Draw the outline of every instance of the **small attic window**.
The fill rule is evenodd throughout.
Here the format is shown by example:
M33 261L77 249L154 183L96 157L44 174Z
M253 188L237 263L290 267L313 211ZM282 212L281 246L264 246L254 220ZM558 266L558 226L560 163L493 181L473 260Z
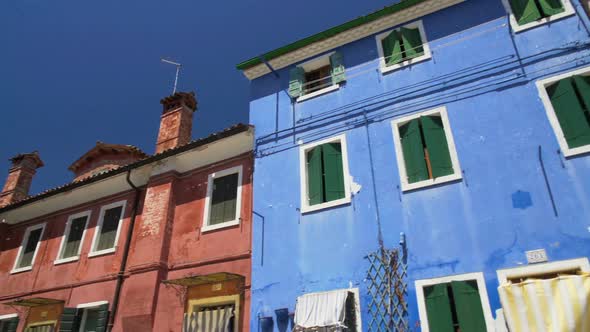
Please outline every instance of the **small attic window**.
M290 70L289 91L289 95L299 102L333 91L338 90L340 86L346 79L342 56L339 52L332 52L301 64Z

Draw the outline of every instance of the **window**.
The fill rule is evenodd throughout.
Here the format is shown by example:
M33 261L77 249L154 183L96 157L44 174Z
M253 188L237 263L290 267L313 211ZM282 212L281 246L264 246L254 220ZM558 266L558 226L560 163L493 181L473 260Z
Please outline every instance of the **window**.
M402 118L392 121L395 148L402 188L405 191L461 179L460 167L445 107L441 107L433 110Z
M14 273L31 270L43 235L45 223L37 225L28 227L25 232L25 234L20 248L19 249L16 261L13 269L11 273Z
M338 89L340 84L346 80L345 74L345 70L342 59L342 55L338 52L334 52L309 61L299 65L290 71L289 94L292 98L296 98L298 102L318 96Z
M422 332L457 332L461 331L478 332L488 331L487 326L494 327L490 306L487 300L487 292L482 272L459 275L415 281Z
M576 14L570 1L571 0L503 0L504 7L510 15L510 21L513 31L518 32L571 15Z
M55 264L63 263L77 260L81 250L87 224L90 217L90 211L86 211L70 216L68 219L65 228L64 235L62 239Z
M568 157L584 153L590 152L590 76L584 76L590 71L590 67L587 67L570 73L547 79L542 80L537 83L541 99L543 103L550 122L556 135L561 149L564 155Z
M17 314L9 314L7 315L1 315L0 318L0 332L16 332L17 326L18 328L19 319Z
M431 58L431 53L424 31L422 21L418 21L397 29L388 31L376 36L380 61L380 69L382 73L388 72L410 64L426 60Z
M205 331L204 326L209 326L209 330L218 331L233 331L235 332L239 330L240 312L240 295L228 295L215 297L189 300L188 311L183 318L186 325L198 327L195 331Z
M94 256L113 252L115 251L122 223L125 206L126 201L122 201L114 203L102 207L100 213L98 223L94 234L91 252L90 252L89 256Z
M346 289L324 292L308 293L298 297L295 309L294 326L293 331L303 332L307 331L311 332L321 330L329 331L336 330L343 330L353 332L362 332L360 316L360 308L358 288L353 289ZM345 326L345 329L340 329L341 326Z
M238 166L232 168L210 174L208 178L207 193L205 201L204 221L202 231L208 231L231 226L238 225L240 221L242 180L242 166Z
M350 202L349 177L346 143L344 134L336 137L303 146L300 150L300 158L301 186L302 190L301 195L301 212L304 213L348 203Z
M100 301L98 302L88 303L79 305L75 308L64 308L60 320L60 330L87 332L105 332L107 327L109 311L109 305L107 301Z

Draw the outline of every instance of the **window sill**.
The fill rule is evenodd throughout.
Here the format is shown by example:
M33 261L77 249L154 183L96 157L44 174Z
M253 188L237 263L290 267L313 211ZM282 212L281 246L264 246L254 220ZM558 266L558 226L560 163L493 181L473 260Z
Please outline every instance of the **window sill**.
M32 270L32 266L27 266L29 267L25 267L14 269L11 271L10 270L10 274L15 274Z
M239 225L240 221L238 220L232 220L234 221L230 221L214 225L204 225L201 229L201 233L204 233L224 228L226 228L234 226Z
M381 58L380 63L380 70L382 74L385 74L399 69L405 67L421 62L428 60L432 58L430 52L425 52L425 54L421 56L407 60L397 64L388 66L384 64L386 63L385 62L383 58Z
M113 253L116 251L116 247L111 248L107 249L106 249L99 251L90 252L88 255L88 257L92 257L104 255L108 254Z
M573 157L578 155L590 153L590 145L587 145L575 148L568 148L564 137L563 141L565 142L566 147L565 149L562 148L563 155L567 158L569 157Z
M528 23L522 26L518 24L514 15L512 13L510 16L510 22L513 32L516 33L535 28L539 26L547 24L561 19L575 14L575 12L571 6L566 6L565 12L556 15L533 22Z
M72 257L64 258L56 260L54 263L54 265L57 265L71 262L76 261L79 259L79 256L74 256Z
M340 88L340 84L335 84L330 86L313 92L299 97L296 100L298 103L306 100L311 99L324 94L337 90Z
M350 195L346 196L346 197L336 200L310 206L304 205L302 205L301 212L303 214L320 210L325 209L326 209L350 203L351 199Z
M461 172L453 174L434 179L424 180L419 182L411 183L402 183L402 191L404 192L418 189L437 185L445 183L462 179Z

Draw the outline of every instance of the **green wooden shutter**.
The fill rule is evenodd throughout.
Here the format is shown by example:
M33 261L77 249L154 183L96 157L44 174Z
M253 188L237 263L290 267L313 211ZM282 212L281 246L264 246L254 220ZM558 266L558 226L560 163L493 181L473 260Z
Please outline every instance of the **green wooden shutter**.
M122 207L117 207L106 210L103 217L103 222L101 226L99 239L96 251L113 248L115 245L116 235L122 212Z
M541 10L546 17L548 17L565 11L565 9L561 1L559 0L539 0L539 3L541 7Z
M382 44L385 60L386 66L397 64L403 60L403 56L401 46L401 37L398 31L392 31L389 35L382 40Z
M440 116L424 116L420 118L422 126L426 148L428 152L432 170L433 177L436 178L454 173L444 127Z
M303 86L305 73L303 68L299 67L295 67L290 70L289 93L292 98L297 98L302 94L303 90Z
M212 192L210 213L209 218L209 225L213 225L234 220L236 215L237 185L238 187L238 173L232 174L214 179Z
M345 196L344 178L341 145L340 143L330 143L322 145L324 173L325 199L326 202L344 198Z
M401 32L405 53L406 56L405 59L408 59L420 56L424 54L423 42L421 38L420 32L418 28L410 29L402 27Z
M542 17L541 13L536 5L534 0L510 0L510 3L512 10L519 25L523 25L541 19Z
M573 77L575 87L577 90L583 107L587 113L590 112L590 77L586 76L579 76L577 75Z
M76 308L64 308L60 318L59 327L59 332L71 332L78 331L79 325L80 316Z
M64 246L63 253L61 258L66 258L73 257L78 255L79 248L84 230L86 223L87 217L81 217L71 221L69 232L67 236L66 242Z
M428 172L424 156L424 148L420 130L420 124L419 119L415 119L403 125L399 129L403 153L404 160L408 182L412 183L428 179Z
M447 288L447 284L438 284L424 288L424 294L428 319L428 324L430 331L437 332L454 332L451 307ZM464 332L470 332L472 331L466 330Z
M23 255L22 253L21 259L17 267L27 267L32 265L35 251L37 247L37 245L40 240L41 234L44 229L40 228L30 232L27 241L24 246Z
M98 311L98 317L96 325L96 332L105 332L107 327L108 322L109 310L109 303L98 306L96 310Z
M574 89L573 78L565 78L547 89L554 109L568 145L571 148L579 147L590 144L590 126L586 113L583 108L581 102L578 98Z
M18 327L19 321L19 317L15 317L8 320L7 319L6 326L7 324L6 331L7 332L16 332Z
M341 53L337 52L336 52L330 56L331 69L331 73L332 83L334 84L338 84L346 80L345 68L343 64L343 61Z
M451 282L451 288L452 288L457 318L461 331L479 332L483 332L487 331L485 320L482 307L481 299L478 290L476 280L470 280L468 281L455 281Z
M309 205L313 205L318 204L324 202L324 195L323 190L324 186L323 182L322 159L322 148L323 147L319 146L307 151L306 155L307 163L307 175L308 195Z

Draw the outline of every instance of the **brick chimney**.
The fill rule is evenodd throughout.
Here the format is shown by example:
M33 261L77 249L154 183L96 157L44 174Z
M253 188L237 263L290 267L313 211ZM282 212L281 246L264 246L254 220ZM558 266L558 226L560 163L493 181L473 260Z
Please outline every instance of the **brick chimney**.
M6 182L0 195L0 208L23 199L28 196L31 183L37 169L44 165L37 151L25 154L20 154L10 159L12 163Z
M160 101L163 106L163 112L161 118L160 127L156 147L156 154L172 148L180 146L190 142L191 138L193 115L197 107L197 103L194 93L177 92L173 95L165 98Z

